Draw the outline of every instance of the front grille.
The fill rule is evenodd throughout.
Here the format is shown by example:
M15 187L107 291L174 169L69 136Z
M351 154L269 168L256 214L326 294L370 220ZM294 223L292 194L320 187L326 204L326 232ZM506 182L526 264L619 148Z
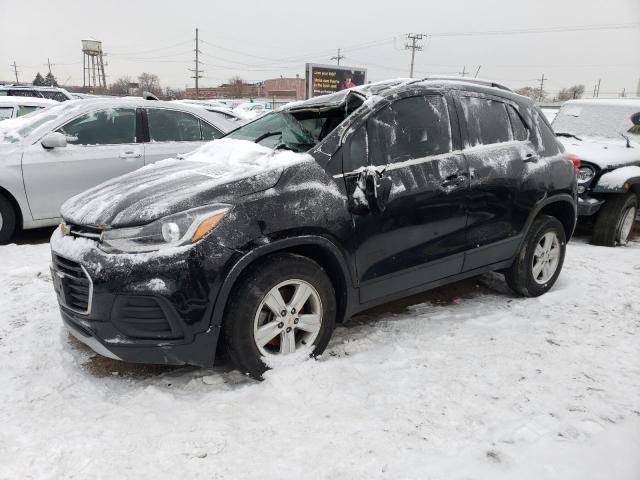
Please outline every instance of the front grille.
M59 281L59 289L58 293L60 301L64 306L78 313L86 314L90 312L91 299L93 291L92 281L83 267L78 263L53 253L52 258L53 274L58 277L53 281Z
M87 238L95 240L99 240L102 232L102 230L94 227L79 225L68 223L67 226L69 229L69 235L74 237L78 237Z
M154 297L142 296L119 296L115 302L112 314L112 322L126 335L133 338L150 339L174 339L182 337L176 321L170 321L171 313L170 307L164 306Z

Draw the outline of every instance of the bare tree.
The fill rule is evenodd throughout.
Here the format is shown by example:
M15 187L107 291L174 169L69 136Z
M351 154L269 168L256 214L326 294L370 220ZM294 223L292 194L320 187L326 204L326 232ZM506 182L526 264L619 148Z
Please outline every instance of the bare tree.
M125 96L129 95L129 86L132 81L129 76L125 76L119 78L114 82L109 85L109 94L117 96Z
M233 76L229 81L229 91L233 98L239 98L243 97L247 84L242 78L238 76Z
M151 93L157 96L162 96L162 90L158 76L154 74L146 73L142 73L138 78L139 87L142 93L146 91Z
M575 85L568 88L564 88L559 91L557 98L558 100L563 101L581 98L584 93L585 89L585 85Z
M546 98L546 92L540 92L540 88L528 86L521 88L514 91L519 94L530 98L538 101Z

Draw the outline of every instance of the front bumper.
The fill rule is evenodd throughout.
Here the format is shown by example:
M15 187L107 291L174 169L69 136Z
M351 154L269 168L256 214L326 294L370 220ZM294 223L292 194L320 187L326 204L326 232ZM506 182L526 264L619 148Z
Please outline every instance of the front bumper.
M141 254L108 254L98 249L96 242L82 238L64 236L57 230L52 238L52 277L64 324L73 336L103 356L134 363L211 366L214 361L219 328L211 326L212 312L226 264L233 254L231 250L206 239L193 246L170 251Z
M605 200L588 197L578 197L578 216L589 216L593 215L598 212L602 205L604 204Z

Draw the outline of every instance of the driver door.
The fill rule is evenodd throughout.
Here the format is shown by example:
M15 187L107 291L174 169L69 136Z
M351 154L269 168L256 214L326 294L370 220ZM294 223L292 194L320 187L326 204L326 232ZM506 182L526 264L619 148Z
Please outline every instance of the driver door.
M136 143L136 112L131 107L90 112L72 120L57 130L67 137L67 146L49 149L45 149L39 141L25 148L22 159L23 179L30 209L34 220L59 218L61 205L69 198L114 177L133 171L144 164L144 151L141 144Z
M366 164L389 178L393 185L384 211L379 214L354 214L355 235L354 242L356 268L360 287L360 302L364 303L402 291L408 290L442 278L460 273L464 260L466 214L469 183L469 172L464 156L454 152L454 146L459 140L458 130L451 125L450 114L455 118L455 112L448 108L446 97L439 95L404 97L378 111L352 136L345 149L344 176L353 207L366 195L358 192L362 172L353 172Z

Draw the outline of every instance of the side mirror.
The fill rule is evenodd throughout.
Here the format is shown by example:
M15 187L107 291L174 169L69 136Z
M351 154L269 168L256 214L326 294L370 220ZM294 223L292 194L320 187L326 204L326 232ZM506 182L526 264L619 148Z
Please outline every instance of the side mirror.
M386 205L391 192L392 184L390 178L382 176L383 174L373 169L367 169L361 173L361 177L359 180L359 185L364 185L364 193L367 201L367 205L370 212L375 215L379 215L386 209Z
M640 112L638 112L631 115L631 120L634 125L639 126L640 126Z
M49 149L65 147L67 146L67 142L66 137L62 133L56 132L52 132L43 137L41 142L42 148Z

